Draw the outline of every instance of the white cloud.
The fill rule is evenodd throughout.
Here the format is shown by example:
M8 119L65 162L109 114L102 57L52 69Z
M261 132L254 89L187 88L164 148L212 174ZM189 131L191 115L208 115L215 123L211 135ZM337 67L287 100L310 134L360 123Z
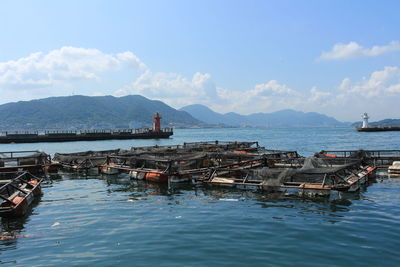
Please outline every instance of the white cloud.
M18 89L27 90L37 88L43 88L55 85L61 83L68 83L78 80L101 80L98 74L107 71L124 69L125 68L143 71L148 68L131 52L119 53L115 55L104 53L96 49L89 49L73 47L64 47L46 53L38 52L14 61L0 62L0 88L4 89Z
M158 99L174 106L182 106L195 103L203 103L211 101L217 96L216 87L211 79L211 75L207 73L195 73L192 78L188 78L176 73L170 73L158 72L154 73L149 70L147 70L140 75L133 83L116 90L114 94L119 96L131 94L140 94L153 99Z
M266 111L271 108L277 110L279 105L285 105L290 101L298 98L300 94L287 86L274 80L261 84L257 84L253 89L242 91L234 91L219 87L214 84L210 74L197 72L190 79L176 73L162 73L164 72L153 73L150 71L146 71L131 84L123 87L115 91L114 95L121 96L131 94L139 94L152 99L157 99L175 107L181 107L191 104L203 104L208 106L217 111L224 113L232 111L243 113L260 112Z
M318 91L316 87L313 87L310 89L311 97L307 100L312 103L317 103L321 104L328 100L332 95L332 93L328 92L326 92Z
M343 80L339 87L345 94L357 94L364 97L369 98L376 97L384 95L391 95L400 92L400 68L395 66L387 66L382 70L376 71L371 74L369 78L362 81L356 84L352 85L351 80L347 78Z
M273 80L263 84L258 84L252 89L244 91L234 91L219 87L214 84L210 74L206 73L195 73L190 79L176 73L153 73L150 71L146 71L131 84L123 87L115 91L113 95L120 96L131 94L140 94L149 98L160 100L175 107L180 107L191 104L203 104L223 113L232 111L244 113L265 111L271 108L278 109L278 106L289 102L299 97L299 93L285 85Z
M378 46L374 46L370 48L365 48L361 46L355 42L350 42L346 44L339 43L334 45L331 51L327 52L324 51L318 59L323 60L334 60L347 59L357 57L366 56L371 57L380 55L386 53L400 50L400 41L391 41L388 45Z
M246 114L258 112L269 112L278 110L284 108L293 108L299 106L300 102L302 102L302 94L275 80L268 81L270 82L255 85L253 89L242 91L233 91L217 87L217 93L220 99L223 100L220 105L216 105L215 108L221 112L225 113L230 111L234 111L239 113Z
M349 90L351 87L351 80L349 78L345 78L341 83L338 88L340 90Z
M343 79L337 88L338 90L332 90L332 95L324 104L327 113L340 119L349 121L354 120L360 120L360 113L369 112L375 120L391 117L399 117L400 111L400 105L398 105L400 98L400 68L395 66L388 66L380 70L372 72L368 77L364 78L360 81L352 81L348 78Z
M320 112L346 121L357 120L360 114L366 111L365 107L374 107L370 109L380 117L384 109L387 115L390 110L394 112L400 108L380 104L381 103L391 103L400 96L400 67L388 67L371 73L369 77L357 82L353 82L348 78L343 79L337 88L321 91L317 87L313 87L307 92L302 93L293 89L286 85L275 80L271 80L265 83L259 84L250 89L241 91L224 88L217 86L212 82L211 75L207 73L195 73L190 79L176 73L153 73L147 70L131 84L116 91L114 95L140 94L146 97L163 101L177 108L191 104L203 104L220 113L234 112L245 114L261 112L271 112L288 108L298 110Z
M283 84L279 84L276 80L272 80L268 82L263 84L259 84L255 86L255 89L251 90L251 94L259 96L278 95L297 95L298 93L287 86Z

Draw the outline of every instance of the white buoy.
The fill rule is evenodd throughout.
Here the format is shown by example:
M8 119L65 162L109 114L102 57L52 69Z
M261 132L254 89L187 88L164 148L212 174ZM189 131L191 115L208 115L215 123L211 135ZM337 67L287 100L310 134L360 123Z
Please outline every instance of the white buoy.
M369 117L367 113L365 113L362 115L363 121L362 129L363 128L368 128L368 121Z

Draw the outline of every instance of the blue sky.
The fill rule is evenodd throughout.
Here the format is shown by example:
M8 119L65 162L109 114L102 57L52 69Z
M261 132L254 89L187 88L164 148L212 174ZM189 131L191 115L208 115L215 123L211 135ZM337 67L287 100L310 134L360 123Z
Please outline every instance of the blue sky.
M217 111L224 113L233 111L244 114L274 111L289 108L298 110L320 112L345 121L359 120L361 112L369 112L373 120L400 116L400 43L400 23L398 13L400 1L222 1L0 1L0 103L71 94L123 96L129 94L140 94L153 99L159 99L176 108L191 104L205 104Z

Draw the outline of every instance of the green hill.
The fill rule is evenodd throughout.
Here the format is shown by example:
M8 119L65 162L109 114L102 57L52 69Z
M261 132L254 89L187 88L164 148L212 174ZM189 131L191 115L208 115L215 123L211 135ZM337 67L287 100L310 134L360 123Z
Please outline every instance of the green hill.
M15 129L74 129L97 128L108 128L149 127L152 122L152 117L155 112L160 112L162 116L162 127L170 126L185 127L203 124L184 111L179 111L171 107L160 101L150 100L142 96L136 95L132 95L123 97L103 96L92 97L77 95L78 96L58 97L52 97L43 99L10 103L0 105L0 129L6 130Z

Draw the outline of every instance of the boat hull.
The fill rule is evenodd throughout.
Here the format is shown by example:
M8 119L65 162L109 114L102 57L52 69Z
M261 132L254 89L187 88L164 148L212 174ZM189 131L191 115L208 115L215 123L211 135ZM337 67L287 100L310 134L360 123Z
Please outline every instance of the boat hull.
M28 180L24 174L14 179L0 188L2 192L2 199L3 201L0 206L0 217L17 217L24 216L27 212L32 204L35 198L39 198L42 195L41 186L42 179L35 178ZM14 193L8 193L14 188ZM6 192L11 195L4 194Z

